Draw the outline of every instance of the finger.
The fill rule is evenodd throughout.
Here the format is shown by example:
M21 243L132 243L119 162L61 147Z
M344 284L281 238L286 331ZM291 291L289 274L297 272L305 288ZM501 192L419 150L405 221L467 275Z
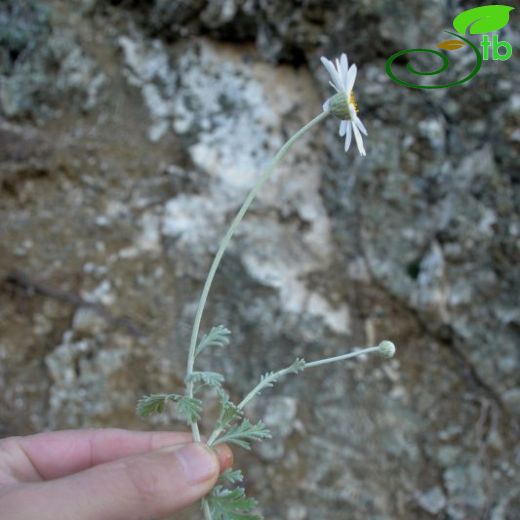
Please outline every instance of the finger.
M214 452L201 444L191 443L183 445L175 445L152 452L99 465L71 476L50 481L16 486L2 498L2 510L6 518L17 520L37 518L41 520L54 520L58 518L73 518L77 520L100 518L104 520L134 520L146 518L164 518L180 510L208 493L216 482L219 472L219 460Z
M90 429L53 432L47 432L14 439L19 445L20 450L24 457L27 468L20 468L20 478L25 481L46 480L62 477L107 462L130 456L148 452L153 450L171 445L184 444L191 441L191 434L182 432L142 432L117 429Z
M234 458L233 453L227 444L220 444L213 448L212 448L215 452L219 461L220 467L220 471L221 473L233 466Z

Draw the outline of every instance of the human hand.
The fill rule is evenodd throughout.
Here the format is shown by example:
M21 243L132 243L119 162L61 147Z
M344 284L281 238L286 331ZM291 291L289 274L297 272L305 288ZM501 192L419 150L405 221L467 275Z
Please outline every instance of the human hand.
M164 432L137 432L115 429L94 429L42 433L25 437L12 437L0 440L0 515L3 520L146 520L167 517L199 499L212 489L220 473L232 465L232 452L227 446L221 446L214 452L201 444L192 443L191 434Z

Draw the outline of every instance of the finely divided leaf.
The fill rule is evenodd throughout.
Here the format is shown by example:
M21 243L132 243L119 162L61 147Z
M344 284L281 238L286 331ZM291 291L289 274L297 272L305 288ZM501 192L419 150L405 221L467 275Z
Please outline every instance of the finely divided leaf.
M202 410L202 401L196 398L192 398L185 395L178 400L176 409L179 415L190 425L196 422L200 419L200 415Z
M241 412L235 404L231 402L225 392L221 392L221 397L220 403L221 407L219 417L217 421L217 429L225 429L231 425L233 421L241 417Z
M264 388L268 388L273 386L281 377L287 374L297 374L305 369L306 363L304 359L297 358L290 366L284 369L277 372L267 372L261 376L260 383L257 385L255 395L260 395L260 393Z
M188 380L192 382L219 388L221 387L224 380L224 376L216 372L206 371L203 372L197 371L191 373L190 379Z
M257 501L252 498L248 498L245 494L244 489L239 487L232 490L226 489L221 486L216 486L208 498L208 503L212 516L214 520L263 520L263 517L252 512L257 505Z
M300 358L296 358L296 359L293 363L289 368L290 372L296 374L297 374L305 369L306 363L304 359Z
M177 394L170 394L162 393L160 394L153 394L144 396L138 401L136 409L137 414L142 417L147 416L153 413L163 413L166 403L169 401L175 402L182 398L182 396Z
M241 470L234 470L228 469L220 475L219 479L223 482L233 484L244 481L243 480L243 475Z
M173 394L151 394L140 399L137 404L137 414L141 416L147 416L153 413L159 413L163 412L166 404L169 401L177 403L176 410L179 415L189 424L191 424L199 419L202 408L202 402L198 399L189 397L185 395Z
M265 388L272 387L277 380L278 378L275 374L274 372L268 372L260 376L261 377L260 381L262 384L263 388Z
M257 424L253 424L245 418L239 425L233 426L227 431L222 434L213 444L214 446L223 443L232 443L244 448L245 449L250 449L250 443L253 441L260 441L266 438L271 438L271 434L269 430L261 420Z
M208 334L204 336L195 351L195 356L196 356L205 349L212 346L216 346L220 347L227 346L230 340L229 337L231 333L225 326L219 325L220 326L213 327Z

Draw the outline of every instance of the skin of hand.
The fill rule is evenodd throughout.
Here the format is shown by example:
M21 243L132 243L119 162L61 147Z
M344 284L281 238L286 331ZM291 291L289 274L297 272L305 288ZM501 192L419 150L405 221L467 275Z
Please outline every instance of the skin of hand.
M224 445L213 451L202 444L192 442L191 434L170 432L138 432L116 429L93 429L41 433L24 437L11 437L0 440L0 517L4 520L145 520L165 518L195 502L211 490L221 472L232 466L233 458L231 450Z

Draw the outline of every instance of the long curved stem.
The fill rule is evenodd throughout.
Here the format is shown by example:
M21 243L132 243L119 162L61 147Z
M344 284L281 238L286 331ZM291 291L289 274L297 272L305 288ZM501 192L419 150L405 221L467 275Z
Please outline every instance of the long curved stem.
M328 116L329 112L324 111L317 116L295 133L280 149L275 156L270 164L264 169L256 183L249 193L227 231L221 243L209 270L198 305L192 330L187 365L187 382L186 392L189 397L193 397L193 382L190 381L190 375L192 374L195 360L195 351L203 313L214 278L223 256L235 231L261 188L270 177L278 164L284 157L295 142L309 130ZM197 422L191 425L194 442L200 442L200 435Z

